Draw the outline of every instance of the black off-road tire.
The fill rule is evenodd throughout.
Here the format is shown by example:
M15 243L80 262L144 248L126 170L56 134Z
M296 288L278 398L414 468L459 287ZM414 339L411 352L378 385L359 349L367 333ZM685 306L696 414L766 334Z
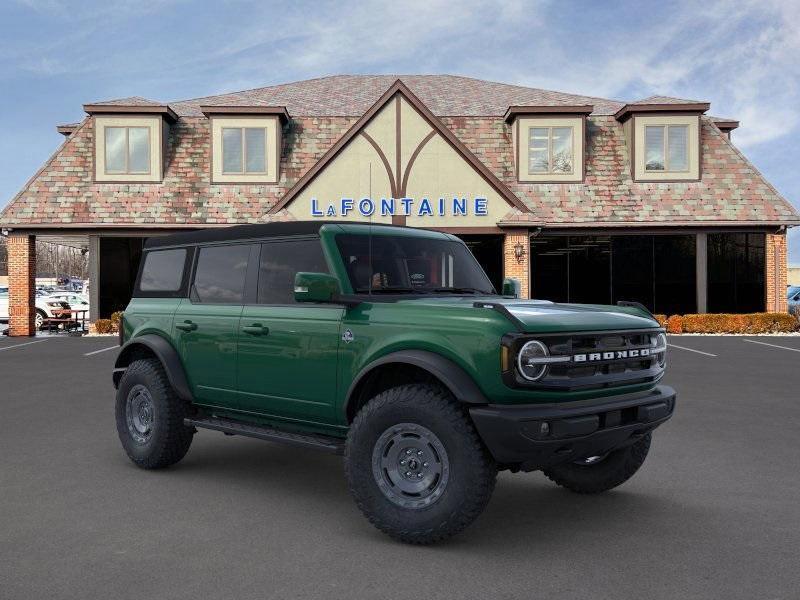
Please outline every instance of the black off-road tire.
M497 466L481 441L466 411L448 391L434 385L413 384L396 387L375 396L357 414L349 430L345 452L345 467L349 488L360 510L375 527L397 540L413 544L430 544L454 536L472 523L486 507L495 486ZM379 449L386 434L393 434L404 427L427 432L444 451L447 464L445 483L437 494L419 502L431 501L429 505L412 507L400 505L388 498L379 485L379 476L373 472L373 462L386 455Z
M577 493L584 494L594 494L603 492L619 486L633 476L642 465L648 453L651 443L651 435L649 433L632 445L613 451L594 464L569 463L543 470L544 474L556 484Z
M178 397L171 386L161 363L155 359L141 359L134 361L128 366L119 383L116 398L116 425L120 440L129 458L138 466L145 469L158 469L170 466L180 461L186 454L191 444L195 429L184 425L184 418L190 415L190 405ZM151 426L148 435L139 434L142 439L135 439L134 432L129 425L127 409L129 396L132 392L136 394L149 394L151 401Z

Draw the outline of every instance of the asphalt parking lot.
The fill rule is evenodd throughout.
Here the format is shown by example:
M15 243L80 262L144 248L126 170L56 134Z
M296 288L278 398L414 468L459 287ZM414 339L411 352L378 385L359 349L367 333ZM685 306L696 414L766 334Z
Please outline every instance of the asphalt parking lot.
M394 543L369 525L349 498L339 457L206 431L199 432L185 461L164 472L144 472L130 463L117 442L110 371L116 354L113 338L0 338L0 598L282 598L440 598L713 599L795 599L800 584L800 337L671 337L667 382L680 392L676 416L656 433L650 455L641 471L625 485L600 497L578 496L556 487L539 474L501 474L491 505L471 528L445 545L419 548Z

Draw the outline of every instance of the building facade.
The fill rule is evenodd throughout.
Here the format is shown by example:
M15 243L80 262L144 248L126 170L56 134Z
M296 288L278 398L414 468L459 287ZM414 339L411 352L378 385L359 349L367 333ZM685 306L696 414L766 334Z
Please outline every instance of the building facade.
M31 335L35 237L86 247L89 251L93 318L105 316L127 304L145 237L181 230L280 220L350 220L446 230L463 237L498 288L505 276L520 280L522 296L573 302L606 303L635 299L658 313L786 311L786 228L800 223L800 217L731 142L736 121L708 116L709 103L657 96L629 103L450 76L380 76L336 76L166 104L135 97L85 105L84 121L58 127L67 139L1 213L0 222L9 239L11 333Z

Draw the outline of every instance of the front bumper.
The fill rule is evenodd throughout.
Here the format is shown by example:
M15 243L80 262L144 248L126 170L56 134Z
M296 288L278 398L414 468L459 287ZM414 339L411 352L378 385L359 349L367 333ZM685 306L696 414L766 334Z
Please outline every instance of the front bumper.
M499 465L529 471L541 469L591 456L597 456L633 443L670 418L674 410L676 394L671 387L660 385L649 391L592 400L557 404L513 406L509 405L489 405L470 408L470 415L482 439Z

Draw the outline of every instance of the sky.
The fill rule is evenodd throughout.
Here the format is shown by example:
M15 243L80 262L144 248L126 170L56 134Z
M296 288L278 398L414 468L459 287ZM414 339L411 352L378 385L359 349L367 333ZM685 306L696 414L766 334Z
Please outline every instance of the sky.
M239 0L0 0L0 78L0 208L10 200L64 139L54 126L81 120L84 103L136 95L166 102L341 73L449 73L526 86L624 100L638 99L654 94L709 101L712 115L737 119L742 125L732 133L734 142L786 199L800 207L800 56L800 0L744 0L585 2L538 0L496 2L488 0L458 2L434 0L335 2L299 0L280 2ZM800 264L800 230L790 232L790 263Z

